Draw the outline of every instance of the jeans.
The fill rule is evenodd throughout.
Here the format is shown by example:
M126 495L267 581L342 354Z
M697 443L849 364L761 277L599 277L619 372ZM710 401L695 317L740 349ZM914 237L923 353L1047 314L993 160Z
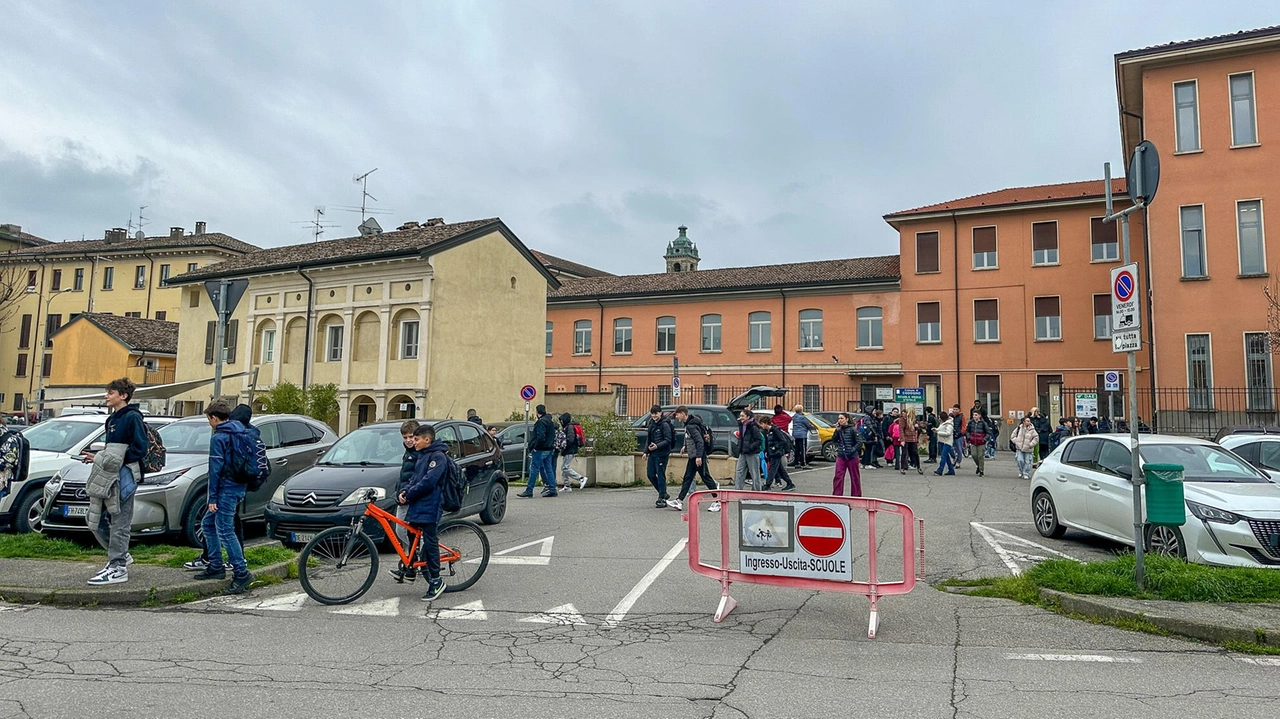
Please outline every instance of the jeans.
M954 448L952 443L939 443L938 447L940 452L938 467L934 473L938 475L946 474L953 475L955 472L955 463L953 457Z
M964 456L965 442L964 437L958 437L953 440L953 460L956 467L959 467Z
M771 487L774 482L783 483L787 486L795 486L786 470L785 455L768 455L767 460L768 476L766 480L767 487Z
M930 434L928 442L928 460L932 462L937 461L938 455L939 444L935 435Z
M850 477L850 496L861 497L859 458L855 457L847 458L837 455L832 494L838 496L844 496L844 477L847 471Z
M807 457L807 437L793 437L793 445L794 443L792 467L800 467L808 464Z
M401 525L392 523L396 536L406 553L410 548L409 537L407 529ZM397 504L395 508L395 516L402 521L406 521L408 510L408 504Z
M438 536L438 523L413 523L412 527L422 532L419 551L421 558L425 560L427 577L432 580L439 578L440 574L440 556Z
M682 501L689 495L695 482L695 477L700 477L707 489L712 490L719 489L719 485L711 476L707 464L707 460L703 459L702 465L698 466L696 458L690 457L687 462L682 484L678 499Z
M538 478L541 474L544 487L554 492L556 488L555 470L552 460L553 450L531 450L529 476L527 483L525 493L531 495L537 483Z
M134 511L135 496L131 495L128 499L120 499L119 510L114 513L106 512L104 500L91 499L87 523L99 544L108 552L108 567L125 567L130 546L132 518ZM121 472L131 471L124 467ZM118 483L116 491L121 491Z
M573 469L571 465L577 454L563 454L560 460L560 475L567 485L569 480L579 481L584 478L580 473Z
M1032 469L1032 453L1028 451L1022 451L1020 450L1016 452L1016 460L1020 477L1029 477Z
M666 470L669 459L669 453L654 453L648 455L646 469L647 478L658 493L659 499L665 500L669 498L666 475Z
M746 479L750 475L753 491L760 491L763 483L763 468L762 464L763 454L751 454L749 455L740 455L735 466L735 487L740 490L745 488Z
M242 516L243 502L237 505L234 521L234 528L236 536L240 540L242 547L244 544L244 538ZM206 547L202 552L202 559L208 564L211 558Z
M225 548L228 561L236 578L248 575L247 565L241 544L235 533L234 520L238 504L245 497L247 486L224 480L221 489L215 494L211 492L208 497L208 503L217 505L217 512L206 513L202 523L206 552L209 562L208 569L218 571L224 568L222 553Z
M997 447L996 447L998 436L987 435L987 443L985 446L985 457L989 459L995 457Z

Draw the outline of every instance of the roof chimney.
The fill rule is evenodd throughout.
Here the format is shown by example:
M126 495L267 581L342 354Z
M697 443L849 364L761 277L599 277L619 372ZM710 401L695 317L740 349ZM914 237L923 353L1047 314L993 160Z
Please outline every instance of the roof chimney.
M169 237L170 240L181 240L184 235L184 228L176 226L170 228L170 232Z
M105 231L105 241L108 243L116 243L124 241L127 237L127 230L124 228L113 228Z
M425 226L429 227L438 226L445 224L444 219L442 218L432 218L426 221Z
M403 224L396 229L400 231L406 230L415 229L419 228L419 223L416 221L408 221Z
M21 226L14 224L0 224L0 233L11 234L9 235L17 236L21 234Z
M195 224L195 231L194 233L196 236L205 234L206 230L207 223L204 221L197 221Z

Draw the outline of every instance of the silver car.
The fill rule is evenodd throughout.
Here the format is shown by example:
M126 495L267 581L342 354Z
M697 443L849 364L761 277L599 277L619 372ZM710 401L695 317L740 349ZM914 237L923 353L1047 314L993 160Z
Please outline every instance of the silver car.
M201 523L207 510L206 495L211 428L206 418L202 416L175 421L158 430L167 452L165 468L160 472L146 477L137 489L132 530L135 537L177 533L190 546L203 546ZM247 521L262 519L265 508L275 490L294 474L311 466L337 439L337 435L326 425L304 415L256 415L251 422L259 430L272 466L271 476L260 489L247 495L242 516ZM91 466L73 461L65 465L45 486L44 530L49 531L87 531L88 496L85 487ZM98 449L101 445L91 445L89 449Z

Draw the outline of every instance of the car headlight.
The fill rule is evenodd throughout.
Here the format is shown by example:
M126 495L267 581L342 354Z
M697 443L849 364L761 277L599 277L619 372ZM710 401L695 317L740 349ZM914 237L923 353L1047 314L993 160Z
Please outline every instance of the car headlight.
M376 502L386 498L386 490L381 487L367 486L355 489L345 498L340 502L338 506L349 506L364 503L368 494L373 493L372 499Z
M282 483L273 494L270 503L282 505L285 503L285 485Z
M1232 524L1242 521L1243 517L1228 511L1219 509L1188 500L1185 501L1186 505L1194 517L1203 521L1220 523L1225 524Z
M166 487L189 471L190 467L179 470L162 473L150 476L146 476L138 488L143 490L156 489Z

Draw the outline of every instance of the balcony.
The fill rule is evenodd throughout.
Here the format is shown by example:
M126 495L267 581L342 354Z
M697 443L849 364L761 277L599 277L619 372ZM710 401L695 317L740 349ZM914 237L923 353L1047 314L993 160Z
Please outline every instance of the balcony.
M148 369L142 366L126 366L124 375L138 386L168 384L175 382L175 370L171 368Z

